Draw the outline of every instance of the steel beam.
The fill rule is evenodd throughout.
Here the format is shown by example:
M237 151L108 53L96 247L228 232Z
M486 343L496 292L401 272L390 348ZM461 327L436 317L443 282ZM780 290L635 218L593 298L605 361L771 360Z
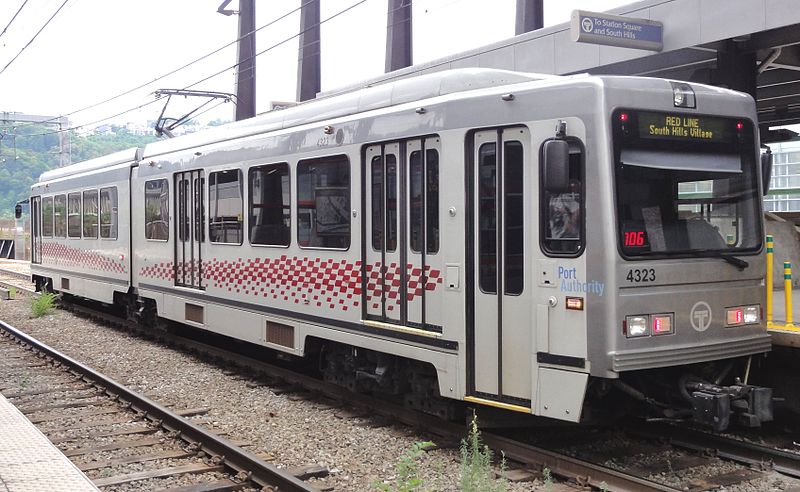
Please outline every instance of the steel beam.
M516 11L515 34L517 35L543 28L543 0L517 0L516 7Z
M236 86L237 101L234 120L238 121L255 116L256 100L255 88L256 84L255 43L255 0L240 0L239 5L238 58Z
M388 4L387 23L386 53L385 58L385 71L386 73L404 68L412 65L413 52L412 47L412 0L389 0Z
M297 101L313 100L321 89L321 56L320 23L320 5L319 0L303 0L301 11L298 70L297 77Z

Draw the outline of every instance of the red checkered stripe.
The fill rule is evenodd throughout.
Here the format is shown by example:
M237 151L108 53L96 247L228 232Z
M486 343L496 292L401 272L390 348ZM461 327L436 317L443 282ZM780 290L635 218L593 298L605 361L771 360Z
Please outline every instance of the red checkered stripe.
M283 255L278 258L259 258L228 260L211 259L203 261L202 274L207 286L233 293L287 302L347 311L360 306L361 286L361 261L350 262L343 260L301 257ZM426 266L426 281L423 287L422 269L408 265L408 280L407 297L409 301L422 295L423 288L431 292L443 282L440 271ZM140 277L171 281L175 280L173 262L161 262L140 268ZM391 299L388 309L393 310L400 302L400 285L399 268L393 263L386 275L387 299ZM382 289L377 280L380 270L380 263L367 265L368 284L367 297L368 302L381 298ZM186 269L187 275L196 274L198 265L187 262L178 266L179 273Z
M392 311L400 305L401 296L400 289L401 283L400 266L394 262L381 268L381 262L366 266L367 272L367 301L373 309L379 309L383 293L385 293L387 311ZM432 269L430 265L424 267L425 276L423 280L423 269L408 263L406 267L406 273L407 283L406 296L408 303L422 296L423 290L434 291L443 281L440 270ZM379 281L383 270L384 282Z
M84 270L92 270L102 272L106 272L123 274L127 274L127 267L124 261L116 257L105 255L92 251L84 250L58 243L48 242L42 242L42 264L68 268L78 268Z
M269 299L346 311L359 306L359 298L361 291L360 261L352 262L340 260L301 257L289 257L284 255L279 258L258 258L229 261L213 259L204 267L203 274L209 285L229 292L256 296Z
M140 277L160 280L174 281L174 273L173 262L162 262L146 266L141 268L139 274Z

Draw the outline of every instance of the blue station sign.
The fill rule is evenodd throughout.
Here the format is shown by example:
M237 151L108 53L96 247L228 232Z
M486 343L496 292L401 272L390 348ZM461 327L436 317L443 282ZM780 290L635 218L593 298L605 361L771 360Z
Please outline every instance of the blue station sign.
M661 51L663 47L663 23L646 19L635 18L578 10L572 12L571 25L571 37L573 41L655 51Z

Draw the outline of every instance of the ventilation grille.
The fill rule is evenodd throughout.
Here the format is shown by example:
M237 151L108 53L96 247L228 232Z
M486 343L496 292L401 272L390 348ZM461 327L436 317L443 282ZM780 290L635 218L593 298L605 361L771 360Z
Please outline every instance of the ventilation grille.
M61 283L61 289L64 290L69 290L70 288L70 280L67 278L63 278L62 276Z
M266 329L267 336L266 337L267 342L283 346L290 348L294 348L294 328L295 327L267 320Z
M202 324L204 323L204 310L203 306L195 305L187 303L185 305L185 318L186 320Z

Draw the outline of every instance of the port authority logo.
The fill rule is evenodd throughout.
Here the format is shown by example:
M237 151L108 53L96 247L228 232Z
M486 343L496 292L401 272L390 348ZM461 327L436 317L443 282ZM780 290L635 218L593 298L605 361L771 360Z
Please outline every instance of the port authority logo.
M705 331L711 325L712 313L709 304L703 301L697 301L692 308L690 314L690 322L692 326L696 331L701 332Z
M581 22L581 26L584 32L589 33L591 33L594 29L594 23L592 19L587 17L584 17Z

